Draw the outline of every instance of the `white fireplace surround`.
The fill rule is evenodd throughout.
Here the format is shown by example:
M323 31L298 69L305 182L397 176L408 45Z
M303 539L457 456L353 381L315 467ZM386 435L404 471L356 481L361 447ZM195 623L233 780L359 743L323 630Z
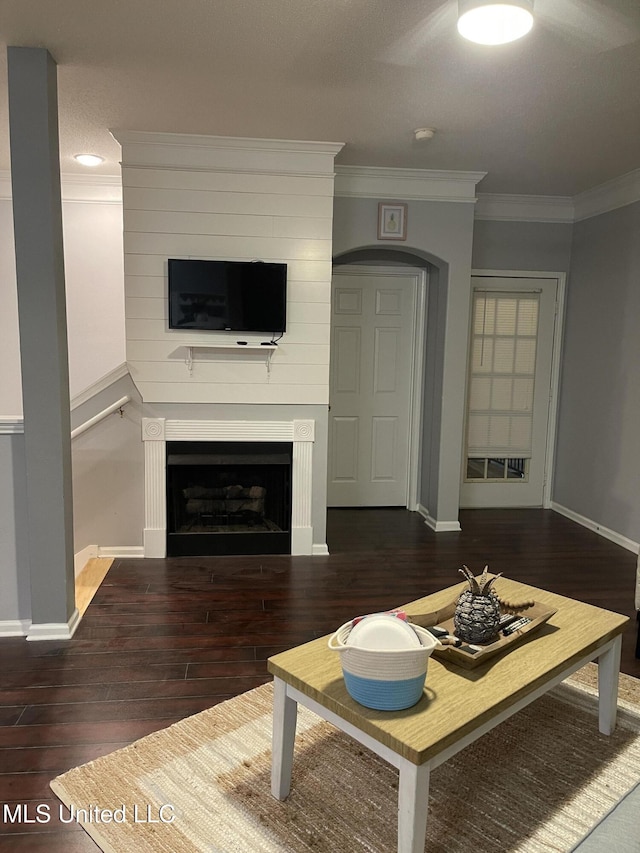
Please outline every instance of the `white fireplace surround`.
M263 421L182 420L158 418L142 418L142 436L145 447L145 508L144 557L163 559L166 555L166 441L178 441L291 442L293 447L292 460L292 494L291 555L313 555L312 498L313 445L315 438L315 420Z

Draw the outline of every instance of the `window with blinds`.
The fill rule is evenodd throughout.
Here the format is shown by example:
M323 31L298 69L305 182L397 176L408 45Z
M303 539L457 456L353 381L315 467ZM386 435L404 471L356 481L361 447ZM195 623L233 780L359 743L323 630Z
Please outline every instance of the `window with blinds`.
M473 290L471 355L467 428L467 459L528 459L531 455L534 385L539 309L539 293L504 293Z

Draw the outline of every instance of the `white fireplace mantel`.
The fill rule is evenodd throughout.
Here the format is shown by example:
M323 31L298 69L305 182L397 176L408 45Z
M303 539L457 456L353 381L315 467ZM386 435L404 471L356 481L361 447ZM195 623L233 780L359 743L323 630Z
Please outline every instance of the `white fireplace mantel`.
M166 441L202 441L291 442L293 447L292 462L292 496L291 555L313 555L312 498L312 478L313 446L315 438L315 420L267 421L182 420L158 418L142 418L142 438L145 445L145 508L144 557L164 558L166 554Z

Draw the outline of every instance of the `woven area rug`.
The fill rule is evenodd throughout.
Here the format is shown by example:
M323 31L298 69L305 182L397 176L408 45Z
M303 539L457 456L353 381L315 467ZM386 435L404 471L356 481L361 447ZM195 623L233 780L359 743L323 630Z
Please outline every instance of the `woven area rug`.
M291 795L285 803L270 796L271 685L265 685L182 721L118 751L61 775L50 786L66 806L85 810L91 821L78 811L79 822L105 852L144 853L148 851L230 853L390 853L396 849L398 776L393 768L305 709L300 708ZM612 737L601 736L597 731L596 667L593 663L432 772L426 850L430 853L567 853L640 778L640 681L622 675L617 729ZM101 820L98 809L115 810L112 822Z

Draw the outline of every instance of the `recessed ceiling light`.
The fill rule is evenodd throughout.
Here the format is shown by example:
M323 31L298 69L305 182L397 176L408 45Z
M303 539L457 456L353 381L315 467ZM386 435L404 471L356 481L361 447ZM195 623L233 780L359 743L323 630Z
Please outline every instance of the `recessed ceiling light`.
M480 44L491 45L502 44L517 40L527 34L533 26L533 0L505 0L501 3L493 0L459 0L459 8L458 31L464 38Z
M98 155L90 154L79 154L74 156L77 161L83 165L91 167L97 166L104 162L104 158Z

